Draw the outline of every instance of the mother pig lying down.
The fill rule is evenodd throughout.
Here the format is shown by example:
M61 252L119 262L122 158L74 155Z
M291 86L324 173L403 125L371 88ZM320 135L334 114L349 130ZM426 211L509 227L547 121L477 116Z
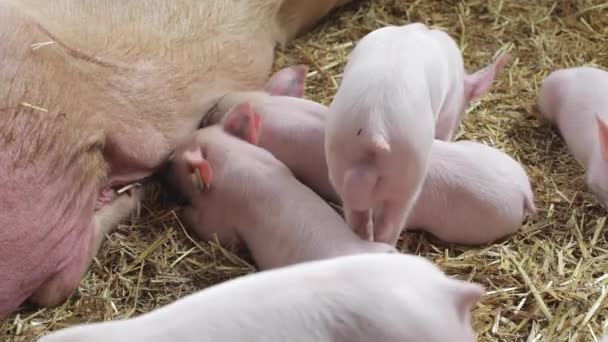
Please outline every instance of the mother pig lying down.
M314 342L475 342L475 334L471 326L470 310L485 291L480 285L452 279L444 275L437 266L422 257L400 254L364 254L310 262L245 276L211 287L156 310L132 319L92 324L65 329L41 338L38 342L190 342L211 341L266 342L291 341Z
M289 169L269 152L257 146L258 134L264 123L246 102L234 108L225 118L222 124L201 129L180 144L173 155L169 169L169 181L176 186L189 203L181 215L186 224L201 238L212 239L215 233L222 244L236 241L245 243L258 267L265 269L288 265L300 262L351 254L373 252L397 252L393 246L361 240L349 228L344 220L320 197L296 179Z
M114 191L153 175L182 138L195 130L218 98L230 91L260 89L266 80L273 64L275 47L311 27L331 10L350 0L251 0L247 1L203 0L170 1L166 0L129 1L119 0L86 1L72 0L5 0L0 3L0 320L14 311L27 299L39 305L52 306L64 302L78 286L105 235L134 209L138 201L128 195L120 196Z

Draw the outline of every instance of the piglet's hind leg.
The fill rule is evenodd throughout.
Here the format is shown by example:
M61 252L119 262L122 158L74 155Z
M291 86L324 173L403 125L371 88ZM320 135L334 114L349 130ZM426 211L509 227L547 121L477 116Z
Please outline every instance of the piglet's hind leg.
M392 246L395 246L398 240L407 218L407 216L412 206L410 201L403 202L393 200L389 201L384 201L381 211L376 217L376 221L374 223L374 241L386 243Z
M372 211L370 210L358 211L352 210L344 205L344 213L346 221L354 232L362 239L368 241L373 241L374 234L374 230L372 220Z

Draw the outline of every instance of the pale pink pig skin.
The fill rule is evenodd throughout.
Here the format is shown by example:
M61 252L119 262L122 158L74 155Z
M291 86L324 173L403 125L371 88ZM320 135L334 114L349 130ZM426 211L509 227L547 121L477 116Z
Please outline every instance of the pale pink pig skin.
M264 123L260 131L259 146L269 151L289 168L301 182L317 192L321 197L334 203L338 203L339 199L329 181L327 165L323 154L316 151L323 151L325 117L327 112L327 107L309 100L284 96L270 96L263 101L259 101L254 104L255 110L259 112Z
M360 240L349 228L341 217L313 191L298 181L284 164L279 161L269 152L255 145L258 138L258 114L252 111L248 103L235 107L224 119L222 125L215 125L198 131L182 143L174 153L169 179L191 204L184 209L182 217L186 224L193 229L200 238L208 240L216 233L221 243L242 242L249 249L256 264L262 269L274 268L304 261L333 257L341 255L368 252L397 252L391 245ZM192 184L192 172L201 165L206 165L202 173L208 188L198 189Z
M521 228L526 212L536 214L533 194L528 176L520 164L503 152L480 143L462 141L450 143L435 139L431 149L428 172L419 196L405 225L407 230L422 230L432 233L445 242L464 244L486 244L514 233ZM308 175L315 176L305 183L318 193L320 188L331 187L327 175L313 171L327 169L323 147L323 136L309 133L322 131L327 113L327 107L317 104L313 105L315 115L310 115L314 120L306 120L304 124L299 121L304 112L298 105L298 98L264 95L255 100L264 123L261 127L259 145L271 150L283 150L285 154L273 153L282 161L293 159L294 163L302 163L298 170L310 169ZM285 139L274 148L263 144L264 136L268 131L267 121L277 120L280 124L274 126L273 133ZM325 196L340 205L340 199L332 188L324 191Z
M395 244L408 215L421 187L427 171L428 157L435 133L435 125L439 108L431 99L432 89L442 86L440 78L435 71L442 66L441 47L421 29L407 25L403 27L388 26L374 31L362 38L351 53L344 71L341 84L329 108L324 141L330 181L342 200L346 220L354 231L363 239ZM377 221L372 223L372 210L381 210Z
M470 102L488 93L497 74L503 69L510 59L510 54L503 52L488 65L472 73L468 73L465 69L461 51L453 38L443 31L426 27L428 35L434 38L443 50L444 64L443 69L435 71L442 74L442 81L443 87L432 88L432 95L433 101L440 101L439 112L436 125L435 138L448 141L453 139L463 119Z
M386 242L392 244L396 243L406 219L420 190L427 171L428 156L434 137L451 140L470 100L486 93L490 88L496 73L507 62L508 54L502 54L490 65L472 75L466 74L459 49L453 39L442 31L432 30L421 22L402 26L388 26L373 31L360 40L350 55L342 77L342 82L331 104L325 132L325 153L327 157L330 182L343 201L346 219L351 227L364 239ZM372 209L377 220L372 222Z
M542 116L557 127L569 150L584 168L586 172L585 178L587 186L603 206L608 207L608 72L594 67L573 67L575 68L561 69L553 72L543 81L538 98L538 108Z
M296 177L300 181L325 199L337 204L340 200L329 181L327 165L323 151L324 131L325 118L327 114L327 107L316 102L301 98L304 94L305 80L308 69L305 65L298 65L279 70L270 79L266 85L265 91L253 92L237 92L229 93L220 100L216 106L216 122L237 105L247 102L251 104L264 123L260 129L258 145L272 153L278 160L285 164Z
M407 230L424 230L447 242L469 245L490 243L514 233L520 229L526 213L536 214L533 191L527 174L521 164L505 153L499 150L481 143L469 141L447 142L436 139L431 150L429 169L423 188L405 225Z
M131 342L136 341L157 342L174 341L187 342L210 341L275 342L291 341L314 342L476 342L476 337L471 322L471 309L486 291L481 285L448 278L436 265L420 256L400 254L365 254L339 257L327 260L308 262L244 276L205 289L148 313L129 319L87 324L63 329L41 338L38 342Z
M461 52L455 40L447 33L438 29L432 29L423 23L415 23L402 26L402 35L413 30L417 33L424 33L427 41L434 41L437 55L435 61L436 68L431 75L436 85L432 90L430 94L434 109L437 113L435 132L435 139L452 140L464 116L466 110L470 102L488 93L491 89L492 84L496 77L504 68L511 58L509 53L505 52L498 55L491 63L472 73L468 73L465 68Z

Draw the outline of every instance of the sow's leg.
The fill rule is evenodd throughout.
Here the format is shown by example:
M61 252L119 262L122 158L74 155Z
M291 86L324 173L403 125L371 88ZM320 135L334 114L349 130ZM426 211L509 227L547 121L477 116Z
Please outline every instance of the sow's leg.
M119 223L137 208L143 196L143 190L139 188L132 190L130 194L124 194L119 196L110 203L96 212L93 222L94 230L87 230L91 234L86 234L82 239L86 239L90 242L81 244L81 252L56 274L40 286L29 299L30 302L43 307L51 307L59 305L66 301L72 293L76 291L92 260L97 254L106 235L115 229Z

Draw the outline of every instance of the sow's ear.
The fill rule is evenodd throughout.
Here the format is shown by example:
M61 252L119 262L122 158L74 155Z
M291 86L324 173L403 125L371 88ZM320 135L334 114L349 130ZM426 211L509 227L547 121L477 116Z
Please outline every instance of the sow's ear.
M259 114L255 112L250 103L246 102L237 105L228 113L223 121L223 128L227 133L239 138L257 146L259 137L259 132L261 124L261 118Z
M306 76L308 72L308 65L297 65L295 66L287 67L278 71L270 78L265 87L266 92L273 96L283 96L296 97L300 98L304 96Z

